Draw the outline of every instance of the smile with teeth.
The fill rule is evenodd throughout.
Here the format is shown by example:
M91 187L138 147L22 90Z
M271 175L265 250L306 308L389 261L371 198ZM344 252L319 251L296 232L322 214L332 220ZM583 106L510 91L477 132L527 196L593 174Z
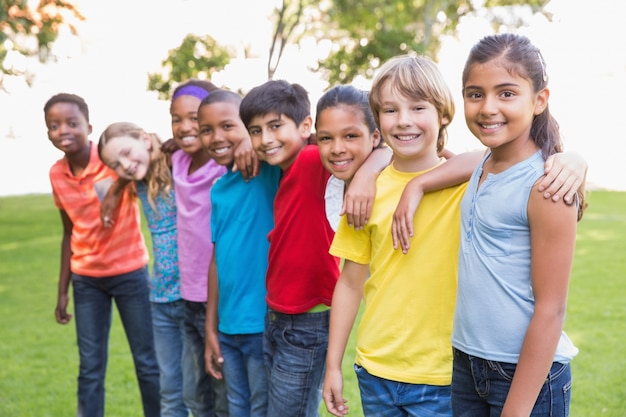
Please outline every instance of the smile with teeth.
M500 127L504 125L504 123L500 123L484 124L481 123L480 126L485 129L495 129Z
M213 149L213 153L214 151L217 155L221 155L227 153L230 148L231 147L225 146L227 147L224 147Z
M346 165L351 161L349 160L344 160L340 161L331 161L331 164L335 166L342 167Z
M181 139L182 143L185 144L193 143L196 139L196 137L194 136L186 136Z
M395 135L395 138L400 141L408 141L413 140L418 138L420 136L419 135L412 135Z
M270 156L276 154L282 148L280 147L274 147L276 148L267 149L263 152L267 155Z

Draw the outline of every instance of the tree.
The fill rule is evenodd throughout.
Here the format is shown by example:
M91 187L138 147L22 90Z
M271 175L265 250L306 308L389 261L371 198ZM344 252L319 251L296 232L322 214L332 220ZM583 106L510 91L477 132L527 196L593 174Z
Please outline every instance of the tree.
M531 8L533 13L543 11L543 6L550 0L484 0L483 2L467 0L363 0L358 3L358 8L352 0L334 0L326 13L329 29L325 37L333 42L334 48L327 58L318 62L319 69L324 72L329 83L350 83L358 74L370 79L375 69L383 62L396 55L411 53L423 54L435 58L440 47L440 36L447 34L454 34L460 19L481 10L495 27L507 23L518 26L524 23L519 19L507 19L505 15L514 16L517 9L511 7L520 5Z
M158 92L159 99L168 100L175 85L191 78L210 79L212 74L223 69L230 62L231 54L228 49L219 45L215 39L210 36L200 36L188 34L183 40L180 46L169 51L167 58L162 61L163 72L148 74L148 90Z
M72 34L77 35L76 22L86 20L70 1L62 0L40 0L34 8L25 0L1 0L0 5L0 89L6 76L23 76L30 86L33 76L24 69L18 68L5 61L10 53L16 53L26 57L37 57L42 62L46 62L52 57L51 52L52 44L56 41L61 27L66 24Z

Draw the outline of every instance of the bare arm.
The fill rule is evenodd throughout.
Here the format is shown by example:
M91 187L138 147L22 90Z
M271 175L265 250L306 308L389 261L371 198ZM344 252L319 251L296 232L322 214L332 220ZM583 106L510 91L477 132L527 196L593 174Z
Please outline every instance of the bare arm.
M217 379L222 379L222 375L221 368L224 360L221 354L218 337L218 277L215 258L215 245L213 251L213 255L209 266L208 275L208 288L205 327L206 338L205 341L205 360L206 372Z
M67 312L67 308L69 300L69 288L71 277L70 263L71 255L71 237L73 226L72 222L67 214L64 210L60 210L60 213L63 226L63 234L61 248L61 254L60 261L61 261L58 287L57 304L55 308L55 317L58 324L67 324L71 321L72 315Z
M104 227L108 228L113 226L115 222L113 218L113 213L119 202L119 198L125 188L131 181L123 178L119 178L111 184L100 205L100 216Z
M344 198L344 203L341 212L342 215L346 214L348 225L358 230L362 229L369 219L376 191L376 179L382 170L388 166L391 160L392 152L389 147L385 146L373 150L354 175L346 191Z
M393 246L395 250L400 246L406 255L410 246L410 239L413 235L413 220L420 202L425 192L433 191L461 184L469 180L473 171L480 162L485 151L479 151L460 154L453 157L438 167L413 179L406 185L394 214L392 225Z
M368 271L368 265L358 264L346 259L341 274L334 290L330 318L328 350L326 360L326 370L322 395L327 409L334 416L341 417L348 413L347 401L343 397L343 387L342 362L349 336L359 308L363 293L363 288Z
M560 204L555 204L544 198L535 185L534 190L531 194L528 206L528 212L531 234L531 276L533 293L535 300L534 312L525 335L518 363L511 387L503 408L502 417L525 415L530 415L540 390L549 372L564 323L567 301L567 295L576 239L576 207Z

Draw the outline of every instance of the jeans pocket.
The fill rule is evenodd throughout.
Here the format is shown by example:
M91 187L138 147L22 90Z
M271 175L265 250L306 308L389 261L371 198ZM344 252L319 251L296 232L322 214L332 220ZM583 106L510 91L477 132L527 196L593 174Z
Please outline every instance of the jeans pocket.
M517 365L516 364L501 362L492 361L488 361L489 366L492 370L496 372L505 380L511 382L513 379Z

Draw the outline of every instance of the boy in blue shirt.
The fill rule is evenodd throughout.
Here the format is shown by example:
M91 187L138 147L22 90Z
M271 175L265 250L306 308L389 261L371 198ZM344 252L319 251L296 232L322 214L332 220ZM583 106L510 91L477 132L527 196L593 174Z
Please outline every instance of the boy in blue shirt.
M205 362L209 373L217 379L225 378L230 417L250 416L265 417L267 410L267 375L263 361L263 334L266 309L265 296L265 277L269 244L267 235L273 226L273 203L281 173L278 167L264 165L258 175L246 181L241 174L230 169L211 187L211 227L214 252L209 269L208 298L207 302ZM240 96L230 91L218 90L213 92L202 101L198 110L199 137L212 160L231 169L235 159L235 149L244 142L251 142L248 133L239 116Z

